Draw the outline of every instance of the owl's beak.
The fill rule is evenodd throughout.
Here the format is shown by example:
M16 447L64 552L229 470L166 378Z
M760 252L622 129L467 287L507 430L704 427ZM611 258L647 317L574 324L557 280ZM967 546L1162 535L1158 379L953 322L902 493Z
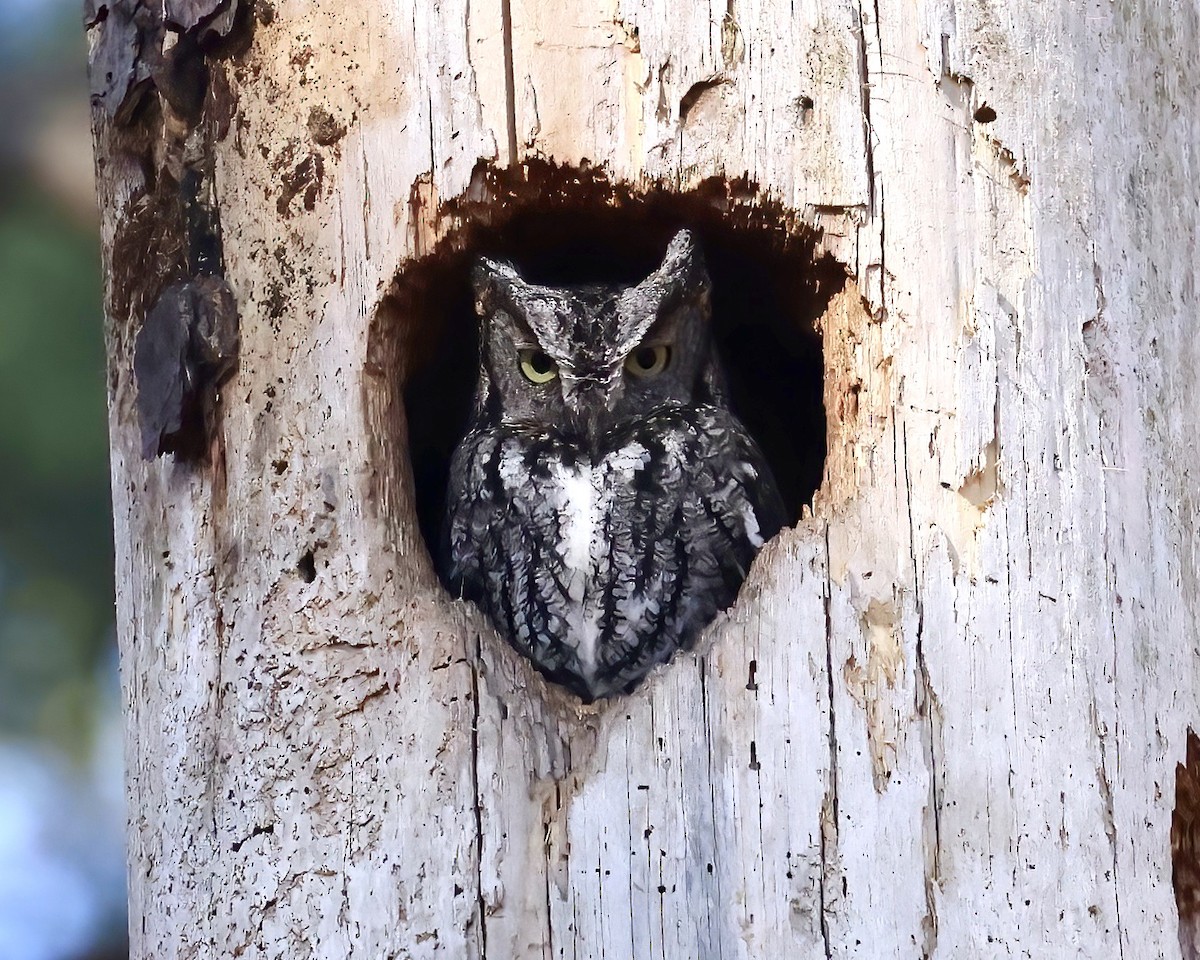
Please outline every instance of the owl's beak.
M598 454L611 425L610 414L618 399L622 384L619 377L612 382L592 377L579 377L563 372L563 394L571 431L582 439L590 453Z

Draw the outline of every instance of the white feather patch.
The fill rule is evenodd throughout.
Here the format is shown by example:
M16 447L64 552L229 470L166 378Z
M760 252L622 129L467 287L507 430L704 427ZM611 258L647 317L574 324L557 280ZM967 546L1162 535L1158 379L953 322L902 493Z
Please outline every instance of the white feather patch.
M746 502L741 510L742 519L747 538L751 544L756 550L763 546L764 541L761 535L761 529L752 505Z
M558 551L567 573L567 592L571 605L567 618L570 630L569 642L573 642L582 673L588 679L594 677L599 665L599 649L601 606L598 598L588 596L588 588L596 582L599 566L612 546L603 539L602 519L610 508L614 489L627 487L636 473L644 468L649 460L649 452L641 444L633 443L612 453L597 465L579 464L568 467L557 460L549 465L555 488L554 505L560 522L561 538Z

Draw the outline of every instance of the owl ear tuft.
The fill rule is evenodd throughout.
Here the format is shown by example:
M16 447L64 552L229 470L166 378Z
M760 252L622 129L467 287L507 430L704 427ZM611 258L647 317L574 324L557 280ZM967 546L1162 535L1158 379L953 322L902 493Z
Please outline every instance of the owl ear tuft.
M471 281L478 309L482 312L489 312L498 296L504 299L511 299L513 287L523 281L514 265L509 262L482 257L477 260L471 274Z
M670 241L661 264L652 277L657 280L677 289L685 295L707 286L709 279L702 250L695 235L690 229L685 228L678 231Z
M663 261L664 268L671 264L681 264L687 260L699 255L699 247L694 233L689 228L681 228L673 237L668 245Z

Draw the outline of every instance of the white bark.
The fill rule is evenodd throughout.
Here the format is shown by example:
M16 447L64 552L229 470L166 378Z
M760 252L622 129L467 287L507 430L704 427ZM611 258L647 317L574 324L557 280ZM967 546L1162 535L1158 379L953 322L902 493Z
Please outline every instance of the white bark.
M1174 778L1197 702L1196 286L1199 13L1191 2L729 0L722 2L512 0L513 129L519 156L600 165L614 181L692 185L713 174L747 175L816 229L851 278L825 317L828 472L811 515L764 550L737 604L704 640L628 698L587 708L545 685L473 616L439 590L415 524L390 370L367 361L373 319L396 272L455 225L433 212L469 189L477 160L510 161L501 0L280 1L244 55L215 63L237 102L230 133L216 142L217 189L227 273L241 308L241 366L225 388L212 467L141 460L130 358L138 317L114 316L111 416L120 630L128 736L133 957L745 957L1179 957L1168 845ZM107 237L111 245L141 176L100 140ZM313 203L282 201L286 178L312 153L324 161ZM315 146L306 125L317 107L349 130L338 143ZM715 80L686 114L678 106L693 84ZM309 584L294 569L311 548L318 576Z

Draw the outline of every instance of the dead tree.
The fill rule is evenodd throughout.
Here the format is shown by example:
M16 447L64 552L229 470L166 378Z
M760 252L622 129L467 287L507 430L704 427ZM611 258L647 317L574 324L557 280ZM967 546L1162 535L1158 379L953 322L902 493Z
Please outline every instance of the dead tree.
M127 731L131 929L134 958L211 957L1180 957L1169 835L1190 838L1191 810L1176 807L1175 779L1197 707L1196 275L1199 11L1191 4L989 0L725 3L373 0L91 0L87 16L105 257L119 625ZM437 521L437 479L471 382L473 344L463 271L484 247L535 258L559 248L605 260L686 222L745 292L773 290L763 338L740 359L744 381L807 384L757 406L792 427L777 432L798 522L764 549L736 603L703 639L631 694L587 706L545 682L435 579L427 541Z

